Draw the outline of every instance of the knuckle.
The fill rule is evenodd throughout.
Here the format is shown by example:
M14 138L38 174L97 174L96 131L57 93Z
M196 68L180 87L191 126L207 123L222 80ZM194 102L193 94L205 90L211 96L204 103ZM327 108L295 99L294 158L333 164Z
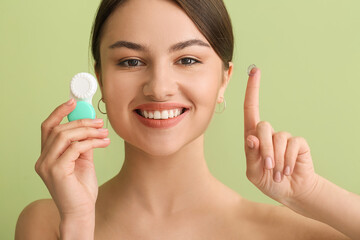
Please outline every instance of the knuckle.
M90 145L92 149L93 148L97 147L97 145L99 142L99 140L97 139L93 139L90 141Z
M88 124L85 123L87 123L86 119L79 119L78 125L79 124L80 126L84 126Z
M63 131L59 132L57 135L57 139L61 141L66 141L67 139L67 134Z
M271 127L270 128L272 127L270 123L266 121L261 121L257 124L257 128L263 129Z
M294 136L296 137L292 137L290 140L295 144L299 144L302 140L302 137Z
M39 164L37 168L37 173L41 176L46 175L48 172L48 168L47 164L43 163L41 164Z
M84 126L85 131L90 132L95 131L95 129L91 127L86 126L85 128Z
M59 134L61 132L61 128L59 124L58 126L55 126L52 131L53 134Z
M48 129L48 124L46 120L42 122L41 125L41 130L43 131Z
M70 148L69 146L71 152L75 151L78 151L81 145L80 142L72 142Z
M275 144L282 144L287 142L287 134L285 134L282 132L278 132L273 135L273 140Z
M297 138L297 141L302 142L302 141L306 141L305 138L304 138L300 136L295 137Z
M35 172L38 174L40 174L40 161L39 160L37 161L36 162L34 166Z
M284 138L288 138L287 137L292 135L288 132L282 131L280 131L275 134L280 135L284 137Z
M243 107L246 111L247 110L259 109L259 104L251 104L244 102Z

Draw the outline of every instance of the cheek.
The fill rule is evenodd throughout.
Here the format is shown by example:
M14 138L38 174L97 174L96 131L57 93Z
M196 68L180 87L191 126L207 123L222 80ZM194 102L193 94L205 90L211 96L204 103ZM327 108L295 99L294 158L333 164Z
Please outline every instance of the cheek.
M188 98L192 101L196 111L212 113L214 108L215 108L217 97L219 91L220 85L220 78L217 72L213 71L204 71L201 73L195 74L189 77L188 81L183 81L182 88L183 94L190 97Z
M121 126L129 126L130 121L131 123L129 112L133 110L130 109L131 103L138 95L141 87L136 84L137 82L131 74L115 74L109 72L109 74L103 76L104 80L104 97L106 101L106 111L110 122L117 134L121 136L127 135L127 131Z
M116 71L107 71L104 76L104 92L105 98L110 104L111 108L115 108L119 111L124 111L128 110L129 102L138 94L141 89L140 83L136 74L132 73L116 73ZM111 110L116 110L114 109L108 109Z
M208 127L213 117L216 105L218 93L220 86L220 79L217 72L208 71L200 75L195 75L191 78L191 81L188 81L182 85L182 90L185 96L191 101L194 108L192 112L192 116L191 125L188 126L196 137L204 133Z

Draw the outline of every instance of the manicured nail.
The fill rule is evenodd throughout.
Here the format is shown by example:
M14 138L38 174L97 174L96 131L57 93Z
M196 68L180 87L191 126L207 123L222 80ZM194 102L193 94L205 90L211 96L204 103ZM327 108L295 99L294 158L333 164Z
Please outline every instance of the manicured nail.
M274 180L276 181L274 182L279 182L277 183L281 182L281 174L278 170L275 174Z
M272 161L271 157L266 157L265 161L265 165L266 169L272 169L273 167Z
M251 149L255 148L254 147L254 143L250 140L248 138L247 143L248 147Z
M98 130L98 131L103 132L107 132L109 130L105 128L101 128L99 129Z
M110 140L109 138L105 138L101 140L107 141L111 141Z
M74 100L72 97L70 100L66 102L66 106L67 105L69 106L73 104Z
M253 64L249 66L247 72L249 76L253 76L256 72L256 66L257 65Z
M285 175L289 176L290 174L290 167L288 166L286 166L284 170L284 175Z

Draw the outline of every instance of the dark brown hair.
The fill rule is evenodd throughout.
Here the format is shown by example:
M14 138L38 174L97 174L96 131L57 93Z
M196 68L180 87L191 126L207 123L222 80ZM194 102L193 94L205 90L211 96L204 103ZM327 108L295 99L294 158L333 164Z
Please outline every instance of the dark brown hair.
M172 0L184 10L200 31L203 34L222 61L226 70L229 68L229 63L233 58L234 40L231 20L224 4L223 0ZM91 38L91 47L92 53L95 63L95 71L99 73L101 68L100 49L100 43L102 35L102 30L106 21L115 9L129 0L102 0L102 1L98 9L96 17L92 27Z

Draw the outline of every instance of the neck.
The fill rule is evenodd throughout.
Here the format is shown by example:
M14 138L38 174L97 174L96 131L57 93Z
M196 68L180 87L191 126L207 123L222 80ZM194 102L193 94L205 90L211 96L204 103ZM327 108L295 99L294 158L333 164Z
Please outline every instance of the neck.
M204 148L204 138L202 134L201 136L190 143L177 152L167 156L163 156L159 157L151 156L128 143L125 143L125 158L123 166L119 173L115 178L116 184L121 190L121 194L125 194L131 205L141 209L141 211L151 215L168 215L181 210L193 207L201 201L204 197L209 196L214 178L209 171L205 159L203 150Z

